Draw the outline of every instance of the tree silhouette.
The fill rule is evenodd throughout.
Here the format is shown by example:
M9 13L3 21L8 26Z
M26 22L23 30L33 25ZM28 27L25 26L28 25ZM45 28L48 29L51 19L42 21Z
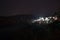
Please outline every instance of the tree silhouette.
M55 16L60 17L60 8L59 8L57 10L56 8L56 12L52 15Z

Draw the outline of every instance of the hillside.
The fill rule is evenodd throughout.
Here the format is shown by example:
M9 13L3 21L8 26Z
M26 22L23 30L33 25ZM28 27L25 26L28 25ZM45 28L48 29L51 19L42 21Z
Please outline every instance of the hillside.
M14 16L0 16L0 24L4 23L2 24L6 23L4 24L13 24L14 22L14 24L18 23L18 21L26 22L27 20L31 20L32 19L32 15L18 15Z

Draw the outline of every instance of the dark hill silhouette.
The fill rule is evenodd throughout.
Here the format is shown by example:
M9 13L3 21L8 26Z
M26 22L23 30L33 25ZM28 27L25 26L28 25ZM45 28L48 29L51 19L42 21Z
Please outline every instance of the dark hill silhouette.
M6 22L13 22L11 24L15 22L15 24L18 20L21 21L31 20L32 19L32 15L16 15L14 16L0 16L0 24Z

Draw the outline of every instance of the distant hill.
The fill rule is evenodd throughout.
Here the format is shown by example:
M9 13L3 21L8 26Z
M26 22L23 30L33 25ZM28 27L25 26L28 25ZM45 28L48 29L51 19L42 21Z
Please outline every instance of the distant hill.
M32 15L17 15L13 16L0 16L0 24L15 24L21 22L26 22L32 19Z

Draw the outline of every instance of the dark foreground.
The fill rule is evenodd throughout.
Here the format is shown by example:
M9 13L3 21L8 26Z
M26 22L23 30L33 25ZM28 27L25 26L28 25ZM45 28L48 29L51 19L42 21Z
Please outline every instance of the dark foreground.
M20 25L17 25L18 26L14 25L14 27L13 26L11 27L2 28L0 29L0 38L1 38L1 40L57 40L60 39L60 31L59 30L55 30L54 31L51 28L49 28L49 25L36 26L36 25L33 26L33 25L31 26L31 25L28 25L28 26L27 25L21 25L21 26ZM5 25L6 26L6 25ZM21 27L22 26L22 27Z

